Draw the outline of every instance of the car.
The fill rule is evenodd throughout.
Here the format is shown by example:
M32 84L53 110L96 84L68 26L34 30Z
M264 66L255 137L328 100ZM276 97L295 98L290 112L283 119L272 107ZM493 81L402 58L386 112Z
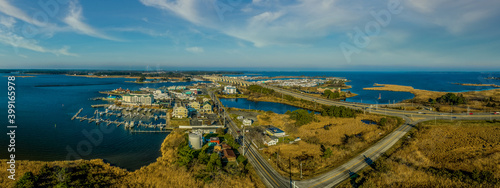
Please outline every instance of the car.
M422 112L418 112L418 114L422 114Z
M497 115L500 114L500 112L496 112L493 114Z

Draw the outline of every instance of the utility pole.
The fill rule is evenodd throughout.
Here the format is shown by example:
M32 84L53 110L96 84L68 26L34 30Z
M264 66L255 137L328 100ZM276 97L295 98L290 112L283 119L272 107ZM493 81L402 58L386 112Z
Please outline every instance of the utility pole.
M290 187L293 187L292 183L292 179L291 166L291 159L289 156L289 164L290 178Z
M300 163L300 179L302 179L303 178L302 173L302 160Z

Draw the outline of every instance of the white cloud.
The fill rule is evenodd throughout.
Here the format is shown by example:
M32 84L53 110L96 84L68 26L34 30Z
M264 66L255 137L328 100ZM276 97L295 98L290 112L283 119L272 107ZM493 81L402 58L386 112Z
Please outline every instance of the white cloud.
M200 7L202 3L206 3L210 1L204 0L140 0L144 5L149 6L155 7L172 12L181 17L193 23L198 24L203 24L202 19L203 17L198 13L203 10L204 7Z
M408 7L412 12L410 20L419 23L436 25L444 28L454 34L460 34L475 29L474 25L479 24L484 20L497 14L500 7L500 1L483 1L479 2L466 0L410 0L403 2L403 6Z
M286 2L286 5L280 2L268 3L271 1L265 0L255 0L251 3L234 5L228 4L219 4L226 2L218 0L140 0L144 5L154 7L168 11L194 24L217 30L227 35L248 41L259 47L268 45L295 44L302 45L310 43L313 39L317 39L327 36L333 32L341 30L351 26L353 21L361 16L352 12L351 7L338 5L336 0L299 0L295 3ZM230 8L223 12L225 6ZM233 20L232 16L239 17ZM220 14L223 19L219 19Z
M185 49L187 51L193 53L203 53L204 51L205 50L201 47L189 47Z
M20 48L27 49L33 51L45 53L50 53L54 54L58 56L60 55L69 56L79 56L76 54L68 52L69 47L66 46L60 49L48 49L44 47L40 46L36 40L30 40L25 38L21 36L19 36L11 32L7 31L0 30L0 43L11 46L15 48Z
M111 37L98 31L89 25L83 22L82 9L82 8L77 2L73 1L69 4L69 12L67 16L63 19L64 23L68 24L72 29L79 33L95 37L109 40L120 41L120 40L113 37Z
M48 24L40 22L37 20L33 19L21 10L14 6L9 3L8 0L0 0L0 12L4 13L5 14L16 18L24 21L31 24L38 26L45 26Z
M16 21L13 17L9 17L3 16L0 15L0 24L3 25L8 28L12 28L15 25Z

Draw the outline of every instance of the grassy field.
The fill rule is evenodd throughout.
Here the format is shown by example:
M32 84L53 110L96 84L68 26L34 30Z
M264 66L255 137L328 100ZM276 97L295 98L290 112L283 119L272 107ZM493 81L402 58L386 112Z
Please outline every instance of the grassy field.
M265 187L253 169L250 169L248 174L240 175L229 175L226 173L221 173L210 183L206 183L202 180L197 179L196 176L199 170L205 167L202 165L193 165L189 170L185 167L179 166L175 163L178 153L179 146L185 139L185 133L174 131L166 138L162 144L161 149L162 156L157 159L157 161L134 172L130 172L117 167L111 166L99 159L91 160L63 161L46 162L36 161L16 161L17 169L16 168L17 180L26 172L30 172L39 177L37 181L37 186L52 187L58 185L62 187L80 187L175 187L260 187ZM5 178L0 178L0 187L14 187L15 181ZM1 160L0 168L7 169L7 160ZM1 170L0 175L7 178L8 172L5 170Z
M278 169L281 174L288 176L289 172L289 163L288 159L290 158L291 167L293 178L299 179L300 175L300 162L303 162L303 177L307 178L315 176L331 169L341 164L362 151L389 133L398 126L398 120L394 118L385 118L389 121L384 127L377 124L365 124L361 120L367 120L379 123L383 116L358 114L357 118L337 118L315 115L315 121L298 127L294 125L294 121L289 119L289 115L270 113L264 113L258 116L261 125L272 125L282 129L288 134L290 139L294 139L299 136L302 140L292 144L285 143L275 146L271 146L261 151L270 161L273 166ZM280 158L277 163L277 153L279 153Z
M474 121L459 121L439 120L436 126L434 121L423 122L406 137L391 149L387 155L376 161L374 167L369 167L358 173L361 177L345 181L340 187L351 187L355 186L370 187L500 187L500 122Z

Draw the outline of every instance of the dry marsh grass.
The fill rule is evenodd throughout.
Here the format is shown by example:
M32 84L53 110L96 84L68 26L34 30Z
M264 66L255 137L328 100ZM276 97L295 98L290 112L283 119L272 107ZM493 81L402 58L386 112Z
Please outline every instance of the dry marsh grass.
M440 120L436 126L433 121L421 123L418 127L418 130L414 130L409 139L405 139L389 156L375 162L382 163L390 169L386 173L369 167L359 173L362 176L356 180L350 180L343 182L340 187L350 187L354 185L366 187L500 187L500 123L481 121L456 121Z
M303 140L292 144L284 143L276 146L272 146L262 150L262 154L268 158L270 163L283 175L288 175L290 169L288 158L290 158L292 176L296 178L300 177L300 162L303 162L303 177L307 178L315 176L331 169L339 165L365 149L377 141L397 127L397 120L393 119L391 124L384 127L374 124L365 124L360 120L368 120L378 122L383 116L368 114L366 115L360 114L355 118L338 118L315 115L316 121L307 124L299 127L294 127L294 120L290 120L288 115L284 114L266 113L257 116L261 125L273 125L283 130L293 139L299 137ZM321 148L322 144L325 149L331 150L331 157L322 157L324 153ZM276 163L278 151L281 159Z

